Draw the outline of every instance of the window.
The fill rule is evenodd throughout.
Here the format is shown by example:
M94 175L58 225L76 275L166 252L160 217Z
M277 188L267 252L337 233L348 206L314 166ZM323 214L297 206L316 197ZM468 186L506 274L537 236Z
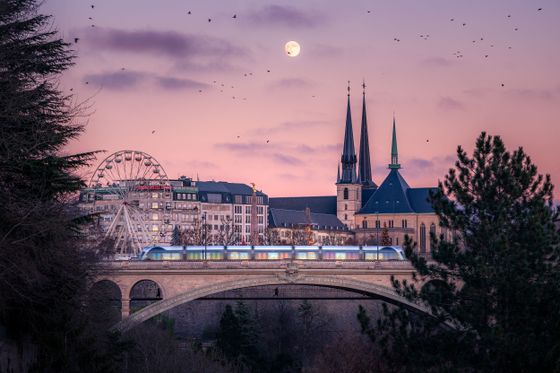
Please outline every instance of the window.
M153 209L157 209L159 208L159 204L156 202L152 202L151 207Z
M214 215L214 220L219 220L219 219L218 215Z
M375 226L377 229L381 228L381 225L380 220L376 220L375 225Z
M348 200L349 196L349 193L348 188L344 188L343 195L344 200Z
M407 228L407 220L405 219L403 219L401 223L402 224L402 228Z
M348 206L346 203L344 206L346 211L347 209L348 211Z
M242 206L235 206L234 208L234 212L237 214L241 214L242 212Z
M152 220L158 220L159 218L158 214L157 213L153 213L155 214L152 214Z
M157 225L152 225L152 232L156 232L159 231L159 226Z
M422 223L420 227L420 253L421 255L425 255L426 253L426 228L424 223Z
M388 224L389 226L389 228L393 228L394 226L394 221L393 220L389 220Z
M222 203L222 195L217 193L209 193L207 194L208 202L213 203Z
M348 216L346 213L344 216L345 221L346 220L348 220Z
M432 223L430 227L430 237L433 236L435 237L436 233L436 227L434 223ZM431 239L430 241L430 252L431 250Z
M152 193L151 196L151 198L156 199L154 198L158 198L158 193Z
M367 227L367 220L364 219L362 222L362 228L366 229Z
M257 213L259 214L263 214L264 210L265 209L261 206L258 206L257 209Z
M251 206L246 206L245 212L247 213L245 214L250 214L251 212Z
M399 245L399 240L397 236L396 239L396 245Z

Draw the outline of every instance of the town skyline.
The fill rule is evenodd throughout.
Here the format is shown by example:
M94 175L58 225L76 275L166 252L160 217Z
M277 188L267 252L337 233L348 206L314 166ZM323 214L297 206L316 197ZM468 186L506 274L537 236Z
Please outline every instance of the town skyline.
M336 173L341 154L346 110L346 84L351 80L351 104L355 144L358 148L362 93L361 83L365 78L369 137L374 181L379 184L386 177L390 155L392 117L395 112L403 176L414 186L435 186L453 164L457 144L470 151L480 131L502 136L509 149L522 145L543 173L551 173L554 182L560 178L560 168L550 151L555 148L556 119L560 114L560 83L554 71L560 60L555 22L560 6L552 1L535 3L498 1L488 4L477 0L466 5L435 1L425 4L372 4L362 1L343 6L334 2L311 1L296 5L286 2L243 2L217 6L217 2L186 5L172 0L161 8L147 2L135 2L133 12L131 2L96 1L93 9L90 4L51 0L43 6L78 56L77 63L62 79L61 86L79 101L89 99L95 105L83 138L69 145L68 151L107 150L97 161L117 150L138 149L153 155L163 166L170 178L187 177L247 183L253 182L270 196L331 195L335 189ZM303 51L295 58L284 55L283 44L291 39L300 42Z

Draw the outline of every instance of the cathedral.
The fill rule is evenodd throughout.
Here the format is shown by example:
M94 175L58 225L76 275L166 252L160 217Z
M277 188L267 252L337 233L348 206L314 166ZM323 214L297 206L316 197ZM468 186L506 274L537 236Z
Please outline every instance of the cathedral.
M336 196L294 197L270 198L270 212L290 210L295 211L309 211L320 214L334 214L345 230L353 233L353 241L357 244L383 244L402 245L406 234L416 242L420 254L430 253L430 232L439 235L441 231L436 214L428 200L429 194L435 187L411 188L401 174L397 144L396 121L393 117L390 161L385 179L378 185L373 181L366 110L365 85L363 83L362 108L360 131L359 152L357 156L355 149L350 102L350 87L347 96L347 108L342 152L336 178Z

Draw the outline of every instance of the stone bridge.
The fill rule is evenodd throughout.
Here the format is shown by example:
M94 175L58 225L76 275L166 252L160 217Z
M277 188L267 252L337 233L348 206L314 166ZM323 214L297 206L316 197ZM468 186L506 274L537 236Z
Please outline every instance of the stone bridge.
M114 330L125 331L159 314L184 303L214 294L230 290L267 285L296 284L322 286L348 290L364 294L420 312L429 313L428 309L408 301L394 292L390 281L391 275L400 280L411 280L414 270L408 261L349 262L273 261L213 262L113 261L104 263L97 284L103 282L114 287L121 302L121 321L114 326ZM151 283L156 287L151 304L131 313L131 304L133 300L133 290L140 282Z

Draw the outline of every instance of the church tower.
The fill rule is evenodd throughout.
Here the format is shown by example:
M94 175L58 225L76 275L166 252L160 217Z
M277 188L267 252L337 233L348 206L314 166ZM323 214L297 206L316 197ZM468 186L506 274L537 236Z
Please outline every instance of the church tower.
M354 214L359 211L362 206L362 186L359 181L356 173L357 159L354 144L350 105L350 86L348 86L347 110L343 150L341 157L342 172L338 174L336 183L337 187L337 218L350 229L354 229Z
M369 146L369 141L367 119L366 111L365 90L366 86L364 81L362 85L363 90L361 132L360 137L358 179L364 189L375 189L377 186L372 179L371 162Z

